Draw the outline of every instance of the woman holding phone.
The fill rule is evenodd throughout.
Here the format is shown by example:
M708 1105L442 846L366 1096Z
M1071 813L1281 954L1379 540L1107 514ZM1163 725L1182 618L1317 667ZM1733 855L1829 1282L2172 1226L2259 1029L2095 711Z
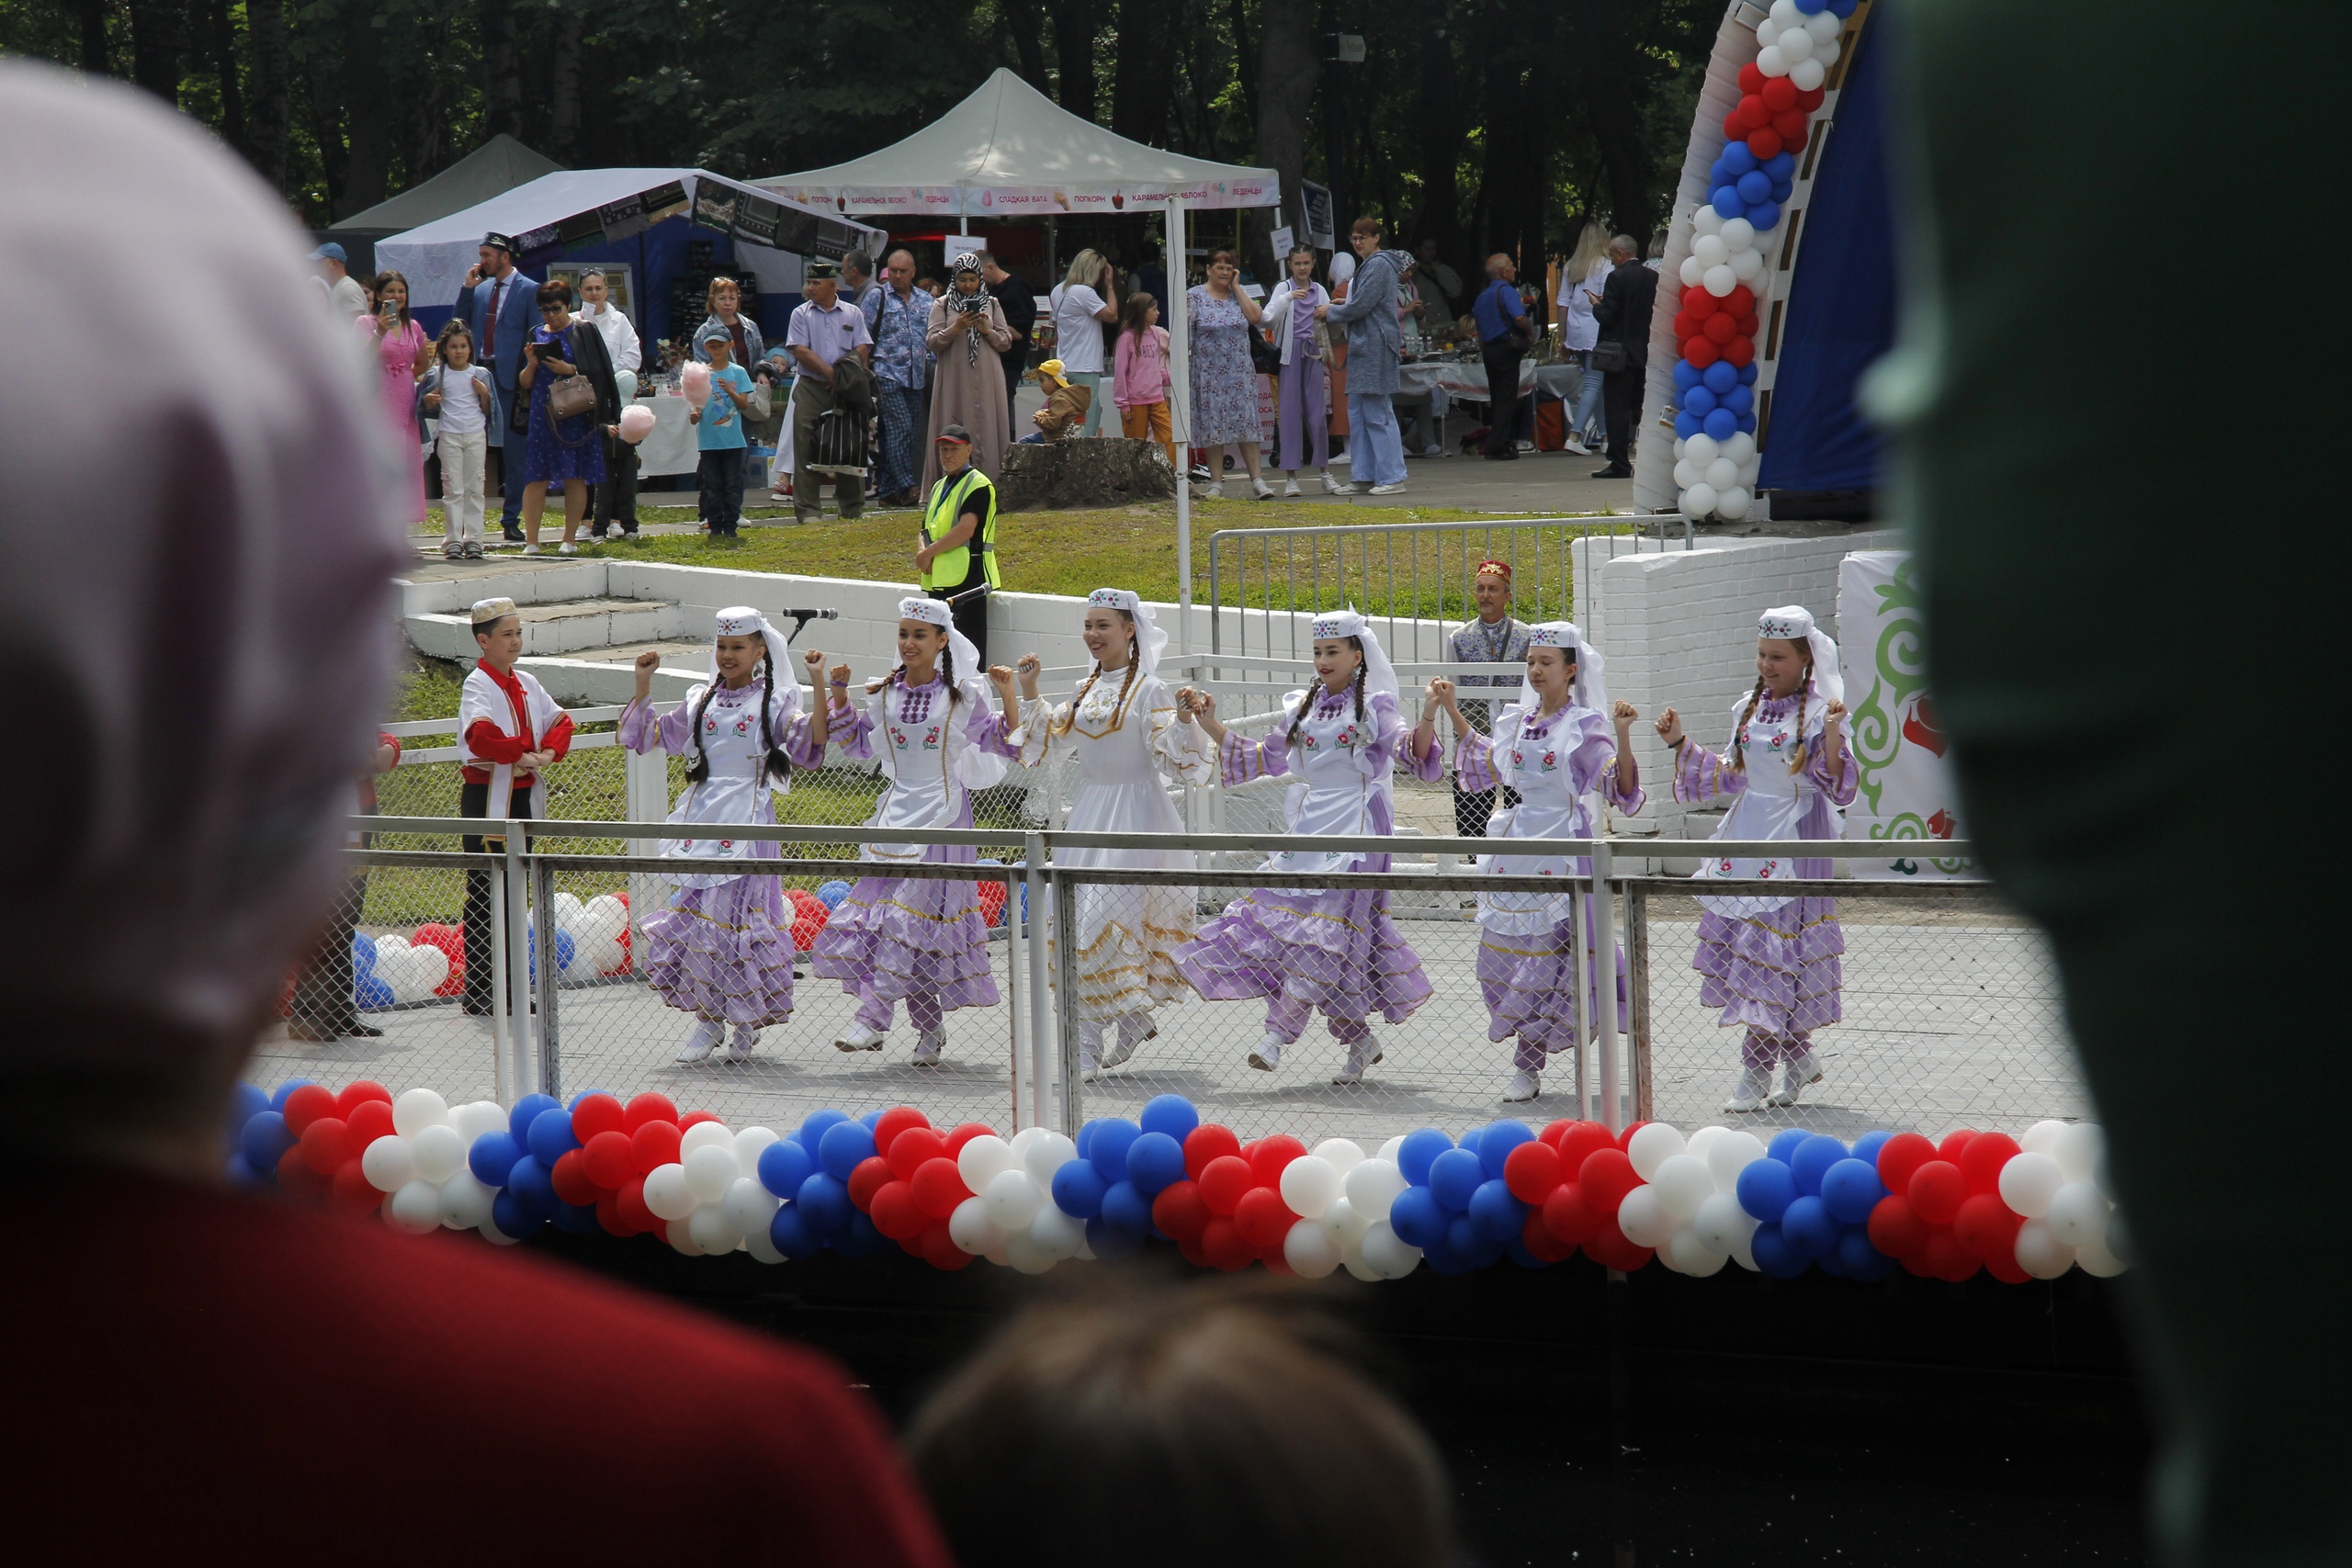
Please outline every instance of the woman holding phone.
M373 282L374 313L357 318L357 331L376 340L377 362L387 415L400 442L407 484L406 522L420 527L427 521L422 466L423 448L416 412L416 384L428 367L432 357L431 343L422 327L410 318L408 280L397 270L379 273Z

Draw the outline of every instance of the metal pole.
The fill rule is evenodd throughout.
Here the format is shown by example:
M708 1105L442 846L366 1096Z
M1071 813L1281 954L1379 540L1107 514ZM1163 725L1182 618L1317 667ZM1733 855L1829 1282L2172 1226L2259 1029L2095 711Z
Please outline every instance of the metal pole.
M1024 849L1028 934L1026 952L1029 984L1031 1032L1031 1125L1050 1125L1054 1081L1052 1022L1055 1011L1047 987L1046 945L1036 934L1048 918L1051 886L1045 871L1046 847L1042 832L1025 834ZM1058 999L1061 1010L1069 1010L1072 999L1066 994Z
M1586 979L1590 968L1587 957L1591 950L1589 931L1590 893L1580 893L1574 901L1570 937L1573 1014L1575 1032L1573 1051L1575 1114L1579 1120L1589 1117L1590 1109L1588 1096L1589 1051L1589 1045L1592 1033Z
M1180 654L1191 652L1193 597L1191 564L1191 514L1189 487L1189 364L1186 287L1190 274L1184 209L1180 198L1169 197L1165 225L1167 243L1164 260L1170 297L1170 352L1171 430L1177 455L1175 479L1178 590L1177 650Z
M526 895L526 863L523 823L510 818L504 824L505 961L507 984L503 994L510 1022L508 1040L512 1082L517 1097L539 1090L533 1042L530 977L532 960Z
M500 1103L511 1106L522 1092L515 1085L511 1066L508 975L506 880L509 869L503 858L489 869L492 976L489 1017L492 1038L494 1094Z
M547 961L537 965L536 991L539 1020L537 1063L540 1091L562 1099L558 1017L558 994L560 968L557 959L560 934L552 931ZM553 867L541 863L532 863L532 903L538 911L548 914L553 924L555 903Z
M1082 1086L1078 1066L1078 1010L1075 961L1077 940L1074 891L1057 876L1054 879L1056 897L1051 900L1056 945L1055 961L1057 982L1059 988L1057 1059L1063 1092L1063 1133L1074 1138L1082 1121Z
M1612 901L1613 855L1608 840L1596 840L1592 860L1594 885L1592 959L1590 964L1600 1010L1599 1077L1602 1103L1601 1123L1612 1133L1618 1131L1622 1122L1620 1052Z
M1020 880L1009 867L1003 872L1006 898L1003 914L1007 933L1007 1003L1010 1015L1009 1039L1012 1090L1011 1124L1016 1133L1024 1125L1024 1110L1032 1098L1031 1077L1026 1068L1030 998L1028 995L1025 924L1021 916L1022 896Z
M1653 1103L1648 970L1649 954L1646 913L1646 893L1637 886L1629 885L1626 891L1626 943L1628 965L1628 1000L1631 1013L1627 1032L1631 1046L1634 1113L1637 1120L1650 1120L1653 1115Z

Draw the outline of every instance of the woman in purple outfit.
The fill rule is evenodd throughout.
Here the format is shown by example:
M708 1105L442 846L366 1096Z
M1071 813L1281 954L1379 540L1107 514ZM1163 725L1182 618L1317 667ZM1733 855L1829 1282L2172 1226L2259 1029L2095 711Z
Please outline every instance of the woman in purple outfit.
M649 650L636 660L636 693L619 722L620 744L641 755L658 750L686 757L688 786L667 819L693 835L664 840L662 854L707 868L679 873L670 908L644 919L648 980L669 1005L692 1013L695 1021L676 1058L681 1064L703 1061L719 1045L727 1025L734 1025L723 1059L737 1063L751 1056L762 1027L785 1021L792 1012L794 946L779 882L773 874L751 874L748 863L780 860L779 843L741 840L727 833L728 825L775 823L773 793L788 791L791 764L816 761L797 682L787 671L785 638L755 608L738 606L718 613L710 680L668 714L655 716L650 686L661 655Z
M1006 726L989 698L975 646L954 627L946 602L910 596L899 601L899 668L869 685L863 707L851 708L847 664L830 671L830 704L811 726L810 750L818 756L830 739L851 759L878 758L888 785L869 829L966 829L973 825L972 792L999 783L1014 750L1006 741ZM863 876L836 908L811 953L811 974L839 981L858 1001L854 1028L835 1039L844 1052L880 1050L901 998L918 1032L914 1066L938 1066L945 1042L944 1012L998 1000L976 881L880 875ZM973 847L868 841L860 858L879 867L909 863L971 864L978 858Z
M1657 720L1657 734L1675 751L1674 799L1695 805L1727 796L1734 802L1713 837L1724 840L1835 840L1842 833L1841 809L1853 800L1860 777L1841 734L1846 713L1836 645L1800 605L1768 609L1759 619L1756 684L1732 705L1730 749L1718 755L1690 740L1672 707ZM1700 897L1699 944L1692 966L1702 973L1701 1003L1722 1008L1721 1027L1745 1027L1741 1076L1723 1109L1737 1112L1793 1104L1802 1089L1824 1077L1812 1047L1812 1031L1839 1021L1843 942L1833 898L1806 895L1786 900L1768 896ZM1826 858L1723 856L1703 863L1700 879L1829 878L1834 865ZM1784 1066L1784 1084L1774 1091L1774 1065Z
M1367 1020L1375 1009L1393 1023L1413 1013L1432 994L1418 957L1395 927L1385 890L1258 890L1238 900L1170 956L1180 974L1208 1000L1266 997L1265 1036L1248 1056L1250 1066L1272 1071L1319 1008L1333 1036L1350 1048L1334 1084L1354 1084L1383 1055ZM1318 684L1295 694L1288 725L1258 742L1233 733L1216 717L1214 697L1184 687L1178 700L1216 743L1226 786L1298 771L1304 781L1285 796L1284 819L1293 833L1340 836L1388 835L1392 830L1391 773L1400 758L1424 782L1442 778L1442 752L1427 722L1408 735L1393 669L1363 617L1352 610L1317 618L1311 630ZM1385 852L1283 851L1270 857L1263 870L1299 873L1386 872L1391 858Z
M1511 787L1520 797L1516 807L1493 813L1487 829L1490 840L1589 839L1594 827L1585 796L1597 791L1617 812L1635 815L1645 802L1627 735L1638 715L1630 704L1608 702L1602 660L1572 623L1555 622L1532 628L1519 701L1500 710L1488 738L1464 720L1448 680L1430 681L1425 722L1440 708L1451 715L1457 736L1457 784L1465 795ZM1529 1101L1540 1094L1540 1073L1548 1055L1597 1037L1600 1021L1597 955L1588 953L1581 998L1572 966L1577 898L1568 893L1497 892L1480 895L1477 973L1490 1017L1490 1041L1518 1039L1506 1101ZM1589 876L1589 856L1503 853L1480 857L1480 871L1503 876ZM1618 1029L1629 1028L1626 956L1622 946L1615 953Z

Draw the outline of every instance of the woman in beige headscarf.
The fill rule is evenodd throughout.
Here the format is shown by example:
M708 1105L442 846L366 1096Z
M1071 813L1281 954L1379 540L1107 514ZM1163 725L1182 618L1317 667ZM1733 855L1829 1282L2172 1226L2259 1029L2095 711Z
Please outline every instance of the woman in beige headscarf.
M936 449L940 433L946 425L960 424L972 435L971 463L992 480L1001 477L1009 422L1001 355L1012 343L1012 334L1000 304L990 296L975 253L963 253L954 259L948 290L932 308L927 338L934 358L930 423L921 494L928 496L942 474Z

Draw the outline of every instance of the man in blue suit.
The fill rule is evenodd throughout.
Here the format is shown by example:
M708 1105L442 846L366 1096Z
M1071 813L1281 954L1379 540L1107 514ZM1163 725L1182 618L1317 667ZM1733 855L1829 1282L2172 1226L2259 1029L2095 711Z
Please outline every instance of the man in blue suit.
M510 428L517 438L516 468L521 468L523 420L527 412L527 397L517 406L516 378L525 359L525 346L538 318L536 293L538 282L521 274L514 265L514 241L494 231L485 236L480 247L478 265L468 272L453 313L468 322L475 340L477 361L492 371L504 420L495 421L488 432L487 482L497 485L501 493L503 535L508 541L520 542L525 538L518 520L524 485L518 479L509 484L504 472L503 446Z

